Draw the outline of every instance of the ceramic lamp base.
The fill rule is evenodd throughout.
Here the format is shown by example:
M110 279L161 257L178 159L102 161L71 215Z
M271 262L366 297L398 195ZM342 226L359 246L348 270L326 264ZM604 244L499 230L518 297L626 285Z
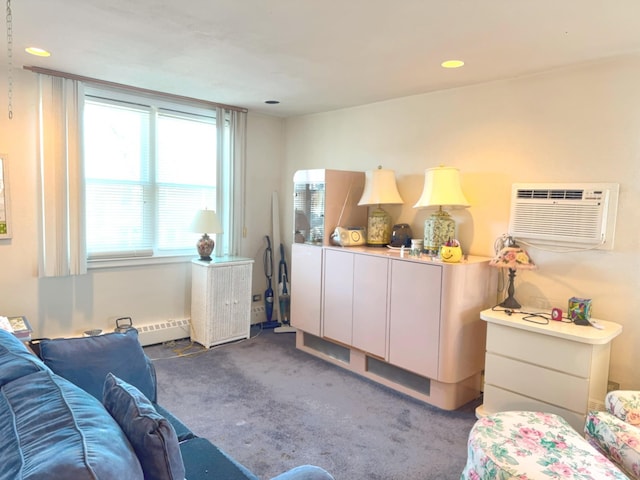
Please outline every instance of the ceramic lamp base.
M383 247L391 243L391 228L392 228L390 215L380 207L377 207L372 210L368 217L367 238L367 246L376 246Z
M455 222L447 212L440 210L433 214L425 221L424 228L424 248L427 253L435 255L438 255L442 245L446 244L447 241L455 238Z
M201 261L210 261L212 260L211 256L210 256L214 248L215 244L214 240L205 233L199 240L196 245L198 253Z

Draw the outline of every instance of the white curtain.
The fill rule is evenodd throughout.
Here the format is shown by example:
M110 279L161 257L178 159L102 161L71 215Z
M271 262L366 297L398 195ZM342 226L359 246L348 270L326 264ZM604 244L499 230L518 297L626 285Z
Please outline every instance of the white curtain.
M53 277L84 274L87 270L85 245L84 204L84 180L82 156L82 124L83 84L78 81L38 73L39 95L39 207L39 232L40 236L39 277Z
M222 214L223 229L227 240L216 243L216 255L226 254L233 255L238 255L243 236L245 203L245 162L246 130L247 116L246 112L225 109L218 107L216 111L216 118L218 123L217 134L217 143L219 164L221 169L217 178L224 180L218 183L223 186L229 185L231 189L231 195L224 195L222 189L218 189L217 208L218 215ZM222 128L228 120L229 130ZM225 206L225 197L231 204Z

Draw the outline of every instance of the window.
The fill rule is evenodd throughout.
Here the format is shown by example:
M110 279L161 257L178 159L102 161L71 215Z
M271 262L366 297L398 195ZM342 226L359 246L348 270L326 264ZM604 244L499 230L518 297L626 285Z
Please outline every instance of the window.
M86 87L83 128L86 232L86 246L88 259L123 258L180 255L193 255L199 234L190 232L190 224L197 210L206 208L218 211L226 235L217 235L217 252L229 254L230 227L224 220L230 216L216 207L231 204L232 182L220 183L231 168L231 159L218 158L218 138L228 138L229 123L227 119L216 119L216 109L172 102L110 90Z

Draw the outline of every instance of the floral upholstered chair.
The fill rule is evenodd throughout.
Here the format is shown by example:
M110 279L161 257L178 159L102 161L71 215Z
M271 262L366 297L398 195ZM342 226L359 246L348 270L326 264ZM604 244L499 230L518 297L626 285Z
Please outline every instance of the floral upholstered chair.
M461 478L465 480L545 480L549 479L594 480L618 480L627 479L626 475L588 442L561 417L550 413L519 411L508 411L489 415L478 420L469 434L467 463Z
M586 438L594 446L622 469L628 475L634 479L640 479L640 391L613 391L608 393L605 399L606 412L590 412L587 418L585 429Z

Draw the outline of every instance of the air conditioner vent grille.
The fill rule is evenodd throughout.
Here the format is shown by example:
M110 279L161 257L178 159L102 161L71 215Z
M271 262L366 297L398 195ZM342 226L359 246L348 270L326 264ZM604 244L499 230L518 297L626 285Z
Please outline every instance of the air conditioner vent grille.
M509 232L512 237L556 245L590 245L608 249L612 249L619 185L613 184L513 184Z
M517 198L522 199L549 199L576 200L580 201L585 199L585 191L581 189L517 189ZM599 194L602 195L602 191L597 192L595 191L591 193L595 195Z

